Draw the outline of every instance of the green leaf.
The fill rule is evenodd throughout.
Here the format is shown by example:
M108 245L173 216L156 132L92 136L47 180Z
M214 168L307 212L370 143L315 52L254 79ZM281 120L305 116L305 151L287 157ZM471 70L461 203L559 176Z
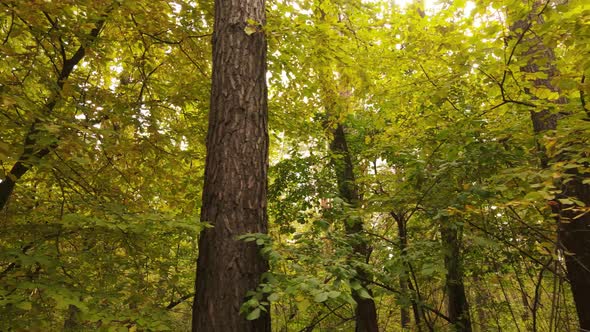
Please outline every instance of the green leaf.
M260 317L261 311L261 309L260 308L256 308L247 315L246 319L249 320L254 320Z
M341 292L337 291L331 291L327 293L330 298L336 298L341 295Z
M350 285L351 289L356 290L361 289L362 287L362 286L359 281L355 280L351 282L350 281Z
M255 27L257 26L249 25L248 25L244 28L244 32L248 35L251 35L257 32L259 30Z
M553 199L554 196L549 193L545 191L536 191L534 192L529 192L524 198L528 200L549 200Z
M316 294L314 297L314 301L319 303L323 302L327 300L329 295L327 292L323 292Z
M570 205L575 203L571 200L567 198L561 198L557 200L559 201L559 202L563 204Z
M364 299L372 299L372 296L370 295L366 289L362 288L356 291L359 296L360 297Z
M273 302L277 301L280 297L278 293L273 293L269 295L268 298L269 301Z
M429 276L433 275L436 269L434 265L430 264L424 264L421 270L421 273L425 276Z
M27 301L23 301L25 302L20 302L16 304L16 307L23 310L27 310L27 311L32 309L32 303Z

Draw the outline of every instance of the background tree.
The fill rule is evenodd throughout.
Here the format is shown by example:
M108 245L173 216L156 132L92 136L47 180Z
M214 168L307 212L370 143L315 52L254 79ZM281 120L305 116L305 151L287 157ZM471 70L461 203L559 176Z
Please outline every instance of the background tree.
M257 41L264 35L269 44L268 70L255 77L268 82L269 169L268 234L242 229L240 240L228 239L254 258L259 252L270 267L263 277L248 275L249 284L226 307L240 324L251 326L270 319L273 331L355 330L359 297L372 298L379 330L453 331L461 325L448 292L449 271L460 277L473 331L576 331L579 327L568 269L584 255L574 255L562 230L583 226L589 205L581 199L588 172L589 10L585 1L528 3L521 0L412 2L316 0L310 1L269 0L266 5L267 24L248 14L231 27L232 41ZM217 226L202 235L211 239L216 229L236 231L235 223L211 219L211 207L200 210L206 151L206 123L211 100L211 41L214 13L213 1L74 1L5 1L0 6L0 181L14 187L0 215L0 330L190 330L198 233L206 227L196 216ZM350 159L347 172L354 175L355 200L346 200L339 188L330 145L340 124ZM244 132L237 130L214 141L222 151L256 142L236 143ZM258 114L232 110L220 128L259 119ZM58 79L66 61L82 47L84 55L60 87ZM236 74L221 83L232 84L255 67L231 57ZM539 120L557 118L551 129L535 133L530 111ZM253 80L230 91L261 92ZM238 187L241 181L206 188L211 193ZM238 164L214 162L221 167L238 177ZM353 243L366 243L368 255L353 253ZM11 170L17 165L26 165L27 171L17 180ZM346 221L363 221L352 235ZM211 264L238 266L233 260L213 260ZM24 143L34 123L37 133ZM96 37L89 35L104 20ZM33 156L48 147L43 159ZM516 21L524 22L524 29L514 27ZM360 281L359 270L370 277ZM211 286L211 292L227 291Z
M541 167L546 168L552 163L567 164L555 184L555 200L550 202L558 224L558 232L559 250L566 252L565 259L581 329L590 329L590 248L590 237L588 232L590 228L590 215L577 207L590 205L590 188L586 170L587 164L578 161L584 157L577 155L572 158L568 151L562 150L548 153L545 143L541 137L543 135L552 135L558 128L558 124L565 116L570 125L575 128L569 141L571 145L580 145L578 135L587 131L578 126L579 121L588 121L590 114L585 108L585 102L582 91L578 107L568 104L567 95L562 94L560 87L555 82L560 73L556 65L555 50L539 37L535 35L535 31L544 25L544 12L548 3L537 2L532 4L526 17L515 20L511 27L511 32L521 40L514 43L513 50L520 49L519 54L522 58L521 72L526 85L524 90L536 104L531 103L531 118L534 132L539 140L537 146Z
M2 225L0 281L2 297L2 329L59 330L66 328L89 330L124 327L160 329L164 326L184 328L191 314L183 302L192 294L196 243L193 236L200 228L195 216L200 189L195 182L202 176L205 129L199 120L204 119L208 84L199 67L208 68L206 37L210 28L206 24L210 8L183 3L176 7L164 2L156 2L147 7L139 5L85 1L53 3L32 2L25 6L17 1L2 4L1 128L1 168L7 176L26 150L49 152L42 158L31 158L27 161L32 167L20 178L0 216ZM57 80L61 72L62 60L72 57L83 46L84 56L59 87ZM22 146L34 122L38 128L34 145ZM98 21L105 21L97 38L87 37ZM204 78L189 86L183 78L188 73ZM52 97L56 102L51 112L45 107ZM192 51L189 59L183 51Z

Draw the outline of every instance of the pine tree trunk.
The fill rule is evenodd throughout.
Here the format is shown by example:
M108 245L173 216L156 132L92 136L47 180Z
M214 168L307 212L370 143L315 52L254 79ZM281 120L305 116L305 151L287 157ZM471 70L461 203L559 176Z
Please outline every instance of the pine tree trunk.
M240 308L249 290L254 290L269 267L267 262L259 253L257 246L251 242L245 243L235 238L240 235L248 233L267 233L266 193L267 189L268 151L266 65L266 42L264 32L260 29L265 23L265 0L216 0L213 42L213 65L212 88L207 141L207 153L201 215L201 220L214 226L202 232L199 241L199 250L192 330L205 332L252 331L261 332L270 331L270 315L263 311L258 319L250 321L240 314Z

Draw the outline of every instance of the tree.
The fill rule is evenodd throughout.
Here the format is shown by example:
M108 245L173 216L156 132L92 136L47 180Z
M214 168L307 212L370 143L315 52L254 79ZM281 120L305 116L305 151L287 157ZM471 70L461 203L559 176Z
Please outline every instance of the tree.
M217 1L168 0L84 1L7 0L0 4L0 206L0 330L191 330L194 303L194 329L210 331L270 330L285 331L344 330L415 331L573 331L586 326L587 237L590 136L588 122L590 9L584 0L552 1L401 1L319 0ZM216 8L215 71L212 80L211 45ZM264 77L268 85L268 144L265 125ZM269 157L268 199L258 194L265 191L266 145ZM268 41L268 69L264 72L264 39ZM207 116L211 117L207 157ZM199 258L198 280L195 284L195 263ZM207 167L205 195L201 189ZM263 211L268 201L268 225Z
M447 218L441 218L441 239L443 243L444 256L445 264L447 271L445 283L448 301L448 315L451 322L454 325L457 332L471 332L472 328L471 321L464 283L463 269L462 265L463 258L461 254L461 248L462 228Z
M270 315L263 306L256 308L246 316L241 314L240 308L250 290L254 290L269 267L267 262L259 253L256 244L238 241L237 237L249 233L267 233L267 204L266 200L268 157L266 63L266 39L263 29L265 23L265 0L231 1L216 0L213 42L213 68L205 176L201 221L210 223L212 227L202 232L199 242L199 257L197 263L196 294L193 309L193 331L270 331Z
M355 179L354 168L352 162L352 157L347 144L344 127L341 123L337 125L332 134L333 138L330 144L330 151L332 163L335 171L339 196L353 208L359 208L360 196L358 186ZM355 310L355 318L356 324L355 331L360 332L376 332L379 330L375 303L372 297L372 291L364 289L370 284L372 276L360 266L356 268L357 277L360 281L362 288L352 290L352 295L357 304ZM352 249L352 253L360 261L368 261L371 250L366 240L361 237L364 228L362 219L356 216L349 216L344 222L344 227L350 238Z
M568 120L563 117L570 117L570 126L574 125L567 143L575 146L585 139L577 137L585 131L581 121L589 121L590 113L585 108L584 94L581 92L579 103L572 108L566 107L568 99L555 83L560 73L555 62L556 58L554 49L546 45L545 41L534 33L534 29L544 23L543 13L548 3L536 1L532 5L527 16L513 23L511 30L517 40L514 45L514 50L522 43L519 54L524 59L521 69L528 84L524 90L537 104L532 104L530 115L534 132L537 136L537 146L541 167L546 169L553 164L570 164L562 170L563 174L555 184L557 188L555 198L550 203L558 225L558 239L560 250L564 252L568 278L569 278L581 328L590 330L590 214L579 207L590 205L590 177L585 170L587 162L578 163L578 156L569 149L562 149L550 154L541 135L552 135L559 127L559 122Z
M25 135L21 154L8 172L5 179L0 184L0 211L5 207L15 187L17 181L59 145L59 138L53 137L45 128L47 124L45 119L54 117L56 106L61 100L64 87L76 66L80 64L86 54L88 46L97 38L105 23L106 13L99 13L98 18L92 25L92 30L86 35L81 35L77 41L78 47L74 50L68 50L68 46L61 37L57 38L56 44L52 44L56 51L51 55L46 56L54 56L58 59L57 63L52 61L54 70L52 74L56 87L40 110L27 110L32 113L39 112L38 116L33 118L29 128ZM61 35L58 18L52 18L48 12L44 11L45 16L51 25L50 31L55 29L54 34ZM13 14L11 24L14 25L17 18L27 24L25 19ZM57 56L57 46L61 51L61 57ZM4 44L9 40L10 33L6 37ZM113 8L106 10L107 13ZM31 24L30 29L34 31Z
M1 24L0 107L0 157L2 184L19 160L26 160L27 171L17 182L8 203L0 213L0 296L4 299L0 308L0 329L59 330L70 327L90 330L125 326L157 330L165 326L182 330L190 326L190 314L185 313L194 288L195 234L200 228L196 215L200 187L195 179L202 177L205 133L204 122L209 82L200 76L199 66L207 69L210 60L200 57L211 49L205 37L209 35L207 7L179 1L176 10L165 1L155 1L146 6L139 2L81 1L62 2L3 2L0 6ZM63 60L82 53L81 45L85 52L60 88L57 79L63 71ZM24 146L23 142L38 119L35 146ZM197 78L190 87L182 78L190 74ZM102 20L103 26L96 38L90 34ZM48 154L26 155L30 150L44 152ZM56 103L51 110L47 107L54 96ZM182 50L192 53L189 60Z

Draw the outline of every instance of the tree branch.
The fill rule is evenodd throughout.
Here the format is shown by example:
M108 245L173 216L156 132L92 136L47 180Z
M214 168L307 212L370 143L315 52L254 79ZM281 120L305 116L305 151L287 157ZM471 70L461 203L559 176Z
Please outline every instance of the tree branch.
M167 305L165 309L167 310L171 310L172 309L183 302L193 297L194 297L195 293L194 292L185 295L179 298L178 300L172 301Z
M43 129L39 128L42 123L38 117L33 122L29 130L25 136L24 145L24 150L5 178L0 184L0 210L4 209L13 191L17 181L27 172L40 160L44 158L49 152L58 146L58 139L47 145L40 148L37 147L39 136ZM45 106L46 114L51 114L55 107L61 91L66 81L72 73L75 66L81 61L85 54L86 50L86 42L81 39L80 46L71 58L65 60L57 80L59 91L50 99ZM89 40L93 40L97 38L106 20L106 15L112 10L112 6L95 25L88 35ZM47 15L48 21L53 22L51 18Z

